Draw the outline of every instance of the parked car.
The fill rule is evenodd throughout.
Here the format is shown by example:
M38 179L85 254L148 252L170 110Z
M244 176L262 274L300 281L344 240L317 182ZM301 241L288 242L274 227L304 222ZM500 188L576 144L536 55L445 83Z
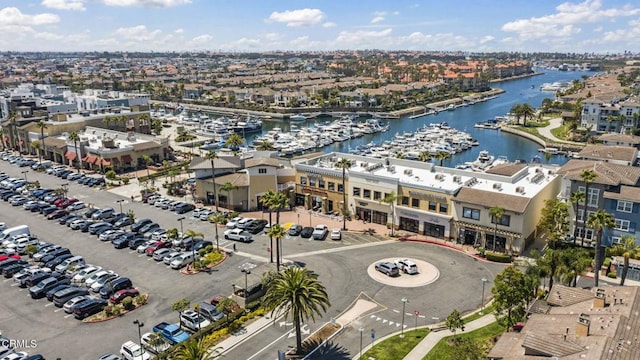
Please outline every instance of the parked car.
M172 259L170 266L171 268L176 270L181 268L194 261L194 256L192 252L185 252L180 255Z
M294 224L289 228L288 233L291 236L299 236L303 229L302 225Z
M418 273L418 269L416 263L411 260L404 258L400 258L395 261L396 266L400 269L399 270L407 274L416 274Z
M331 240L341 240L341 229L333 229L331 232L330 236Z
M142 335L141 340L142 346L150 352L156 354L166 351L170 348L170 344L161 337L162 342L156 342L154 338L155 334L151 332Z
M312 234L314 240L323 240L327 237L328 231L328 226L323 224L317 224Z
M230 240L241 241L247 243L252 241L252 235L248 232L244 230L239 228L234 228L236 229L230 229L225 231L224 234L224 239Z
M313 234L314 230L314 228L312 227L304 227L301 232L300 235L302 238L311 238Z
M172 344L180 343L186 341L189 337L189 335L181 329L178 325L172 324L165 322L161 322L153 327L153 332L157 332L161 334L164 338Z
M169 253L165 255L162 261L163 261L163 263L169 266L173 260L177 257L182 255L182 252L178 251L170 251Z
M399 275L399 269L397 265L391 262L380 262L375 264L375 269L380 272L385 274L390 277L394 277Z
M183 203L178 205L177 205L174 210L177 214L182 214L186 213L195 209L195 205L187 203Z
M203 316L197 312L193 310L186 310L181 313L180 317L180 321L181 325L190 330L194 332L198 331L203 328L209 325L210 321Z
M152 257L154 260L159 262L163 261L164 257L169 254L175 252L169 248L162 248L153 252Z
M103 299L108 299L113 294L118 291L126 289L132 288L132 283L130 279L125 277L121 277L116 279L109 282L102 286L98 292Z
M65 313L70 314L74 312L76 306L83 302L90 300L92 298L89 296L77 296L69 300L63 305L63 309Z
M111 295L109 299L111 303L120 303L124 298L129 297L133 298L139 295L139 290L138 290L134 288L129 288L127 289L123 289L119 290L112 294Z
M139 232L140 229L148 224L152 223L153 222L151 219L145 218L144 219L140 219L135 221L131 226L131 231L134 232Z
M74 312L74 318L81 320L89 316L102 311L107 304L106 300L98 298L93 298L76 306Z
M149 245L145 250L146 255L149 256L153 256L153 254L156 250L170 247L172 243L168 242L156 241Z
M149 353L141 346L137 344L132 341L127 341L121 345L120 354L125 360L149 360L151 357Z

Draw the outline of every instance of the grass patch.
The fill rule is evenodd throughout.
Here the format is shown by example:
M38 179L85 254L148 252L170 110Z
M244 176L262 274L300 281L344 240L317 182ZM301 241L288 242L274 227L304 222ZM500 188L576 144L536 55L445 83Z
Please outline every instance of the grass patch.
M393 360L402 359L431 331L427 328L423 328L404 332L404 338L400 338L400 335L393 336L375 345L360 357L362 359L366 359L373 358L377 360Z
M455 336L464 339L471 339L476 341L480 341L484 343L490 343L491 347L493 343L492 339L505 331L505 328L496 322L495 322L482 328L466 333L463 332ZM450 344L449 340L453 337L451 336L443 339L437 343L434 347L422 360L458 360L454 358L453 349L454 345ZM486 346L482 346L488 354L490 347Z
M465 324L475 320L485 315L493 313L495 309L495 303L492 302L490 305L486 306L482 312L476 312L467 317L464 317L463 320Z

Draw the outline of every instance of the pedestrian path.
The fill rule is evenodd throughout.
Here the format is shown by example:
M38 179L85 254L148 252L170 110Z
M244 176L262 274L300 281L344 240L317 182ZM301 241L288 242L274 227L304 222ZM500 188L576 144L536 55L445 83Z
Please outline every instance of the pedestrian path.
M562 126L562 118L552 118L547 126L537 128L538 133L547 139L552 140L553 142L571 145L582 146L586 144L582 143L569 141L557 138L551 131L552 130L558 128Z

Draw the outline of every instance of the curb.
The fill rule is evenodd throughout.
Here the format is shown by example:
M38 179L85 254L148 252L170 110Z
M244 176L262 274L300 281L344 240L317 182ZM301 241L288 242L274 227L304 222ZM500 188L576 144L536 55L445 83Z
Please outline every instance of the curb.
M195 272L193 272L189 269L191 264L189 264L185 267L182 269L180 269L180 273L187 276L196 275L200 273L205 272L205 273L209 271L213 268L224 262L228 257L228 253L227 251L223 251L224 257L218 262L212 265L204 270L200 270Z
M405 242L415 242L426 243L435 245L453 250L466 255L475 259L478 260L489 263L493 263L506 264L506 263L493 262L488 260L487 259L475 254L471 254L460 248L450 245L436 241L429 240L425 239L426 240L407 238L402 237L397 239L398 241Z

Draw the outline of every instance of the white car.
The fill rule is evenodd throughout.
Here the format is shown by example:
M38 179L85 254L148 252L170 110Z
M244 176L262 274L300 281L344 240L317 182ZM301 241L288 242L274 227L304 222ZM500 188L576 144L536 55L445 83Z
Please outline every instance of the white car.
M233 218L226 223L226 228L230 229L234 229L239 224L237 223L243 219L242 217L236 217L234 218Z
M181 325L194 332L195 332L209 325L210 325L210 321L205 318L193 310L186 310L181 313L180 317L180 321Z
M120 354L124 359L129 360L150 360L150 355L144 348L137 344L131 341L128 341L121 345Z
M418 273L418 269L416 263L408 259L404 258L400 258L395 261L395 263L402 272L413 275Z
M90 286L90 290L93 292L99 292L100 290L108 281L117 279L119 277L117 273L111 272L110 272L105 275L101 277L100 277Z
M14 352L16 353L12 353L2 358L2 360L21 360L27 357L28 355L28 353L24 352Z
M84 282L87 287L91 287L98 279L106 277L109 273L110 272L105 270L101 270L94 273L84 281Z
M331 240L341 240L341 229L333 229L331 232L330 236Z
M73 307L77 304L81 302L85 301L91 297L84 295L80 295L82 296L77 296L69 300L63 305L63 309L65 313L69 314L73 312Z
M70 205L66 208L69 211L74 211L84 209L86 206L87 205L83 202L81 200Z
M256 220L255 218L243 218L237 222L236 227L242 229L246 229L252 222Z
M70 223L70 228L74 230L77 230L81 228L85 223L90 222L89 220L85 219L77 219L79 220L75 220Z
M150 352L155 353L160 353L165 351L170 348L170 344L158 333L149 332L142 335L141 338L141 342L143 347Z
M194 261L194 257L192 253L191 252L187 252L185 253L180 254L182 255L176 257L171 261L170 266L172 269L176 270L180 269L188 264L189 264Z
M173 251L173 252L167 254L162 260L164 264L169 265L170 265L173 260L178 257L182 255L182 252L177 251Z
M90 266L88 267L83 269L77 274L72 278L72 282L77 283L84 283L84 281L88 278L92 276L97 272L101 271L102 269L101 267L97 266Z
M326 237L329 231L328 230L328 226L323 224L318 224L320 225L316 225L312 234L313 239L316 240L324 240Z

